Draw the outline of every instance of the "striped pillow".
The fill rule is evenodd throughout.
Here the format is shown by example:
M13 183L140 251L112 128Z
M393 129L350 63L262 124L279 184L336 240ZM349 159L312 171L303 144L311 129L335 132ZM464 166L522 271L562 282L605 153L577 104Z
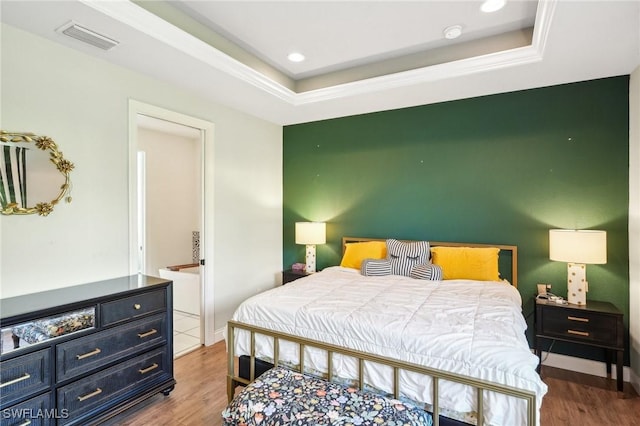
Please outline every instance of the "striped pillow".
M391 262L386 259L374 259L370 258L368 259L364 259L361 264L361 274L365 276L380 276L391 275Z
M441 281L443 278L443 271L440 266L428 263L430 264L422 264L413 266L410 276L411 278L435 281Z
M425 241L407 242L403 242L393 239L386 240L387 250L387 258L391 263L391 274L398 275L410 276L412 268L416 265L427 264L431 261L429 260L430 253L429 242Z

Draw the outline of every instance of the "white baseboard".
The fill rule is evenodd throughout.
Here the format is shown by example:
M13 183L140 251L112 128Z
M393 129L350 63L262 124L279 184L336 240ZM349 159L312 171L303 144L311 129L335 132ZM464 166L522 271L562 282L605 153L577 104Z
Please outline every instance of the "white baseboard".
M606 364L602 362L575 357L553 353L542 352L543 366L548 366L593 375L600 377L607 377L606 372ZM623 369L623 381L627 382L631 381L631 372L630 368L625 366ZM612 364L612 377L615 378L615 364Z
M214 344L220 341L224 340L225 327L219 329L214 332Z
M224 340L226 329L225 327L215 330L213 332L212 340L205 339L205 346L210 346Z
M640 394L640 378L639 376L635 374L633 370L629 369L630 371L630 382L634 388L637 393Z

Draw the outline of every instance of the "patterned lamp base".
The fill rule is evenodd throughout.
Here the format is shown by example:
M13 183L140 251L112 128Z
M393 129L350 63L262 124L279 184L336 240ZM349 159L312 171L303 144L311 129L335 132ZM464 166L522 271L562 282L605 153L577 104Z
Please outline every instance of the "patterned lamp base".
M316 246L314 245L306 245L306 266L305 271L308 273L312 273L316 272Z
M575 263L568 263L568 293L567 300L569 304L586 305L586 294L588 290L588 285L586 279L586 268L585 264Z

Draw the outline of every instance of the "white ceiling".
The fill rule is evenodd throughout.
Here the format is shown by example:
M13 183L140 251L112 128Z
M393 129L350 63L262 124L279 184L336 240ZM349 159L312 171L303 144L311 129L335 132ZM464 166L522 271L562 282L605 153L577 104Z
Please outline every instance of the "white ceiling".
M300 78L417 52L533 26L536 12L537 1L514 1L497 13L485 13L480 10L481 1L359 1L327 2L291 1L287 2L173 1L175 7L294 78ZM444 39L443 30L450 25L462 25L464 36L455 41ZM304 53L308 60L300 63L291 63L286 56L293 51Z
M83 52L179 86L220 103L279 124L289 124L412 106L632 73L640 63L640 1L602 1L542 0L538 2L510 0L503 10L488 15L479 11L480 1L340 1L336 2L284 1L231 2L201 1L144 2L79 0L55 1L1 1L1 21ZM107 52L54 31L71 20L121 43ZM463 36L453 41L442 39L443 28L456 24L463 26ZM294 49L306 54L308 60L300 64L289 64L284 57Z

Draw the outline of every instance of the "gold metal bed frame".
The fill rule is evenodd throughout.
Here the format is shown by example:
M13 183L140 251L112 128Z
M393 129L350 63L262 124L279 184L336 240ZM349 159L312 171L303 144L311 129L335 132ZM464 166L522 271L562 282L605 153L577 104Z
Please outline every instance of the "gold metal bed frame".
M304 372L305 360L305 346L325 351L327 355L327 365L326 380L332 381L333 353L356 358L358 362L358 381L360 390L364 388L364 362L372 362L391 367L393 371L393 398L398 398L400 394L399 371L404 370L432 377L432 405L433 425L439 426L439 380L445 380L469 386L477 390L477 425L482 426L484 422L484 406L483 395L486 390L526 400L527 406L527 425L531 426L536 425L537 413L536 396L535 392L495 383L459 374L448 372L355 350L263 328L230 320L227 324L228 371L227 380L227 391L228 401L233 400L236 384L248 384L255 380L256 344L256 334L274 338L274 366L278 366L281 362L279 355L280 340L290 342L298 345L299 361L299 372ZM250 333L250 381L236 374L235 329L244 330ZM511 284L517 287L517 246L507 245L465 243L430 242L430 246L479 247L496 247L512 253ZM347 237L343 237L343 253L347 243L371 241L385 241L384 239Z
M227 324L228 330L227 344L228 352L227 394L229 403L233 398L236 384L250 384L255 378L255 363L256 359L255 346L256 335L268 336L274 338L274 366L278 366L280 362L279 355L279 345L281 340L292 342L298 345L299 351L299 372L304 372L305 359L304 354L305 346L327 351L327 375L326 380L332 381L332 362L334 353L349 356L358 360L358 381L360 390L364 388L364 362L367 361L393 367L393 392L394 398L398 398L400 393L399 384L399 371L404 370L430 376L433 381L432 392L433 396L432 413L434 426L439 426L439 415L440 411L438 398L439 380L445 380L470 386L477 390L477 425L482 426L484 417L483 395L486 390L526 400L527 406L527 425L532 426L536 424L536 394L531 391L494 383L463 375L447 372L342 347L250 325L230 320ZM236 375L235 368L235 329L245 330L250 333L250 381Z

